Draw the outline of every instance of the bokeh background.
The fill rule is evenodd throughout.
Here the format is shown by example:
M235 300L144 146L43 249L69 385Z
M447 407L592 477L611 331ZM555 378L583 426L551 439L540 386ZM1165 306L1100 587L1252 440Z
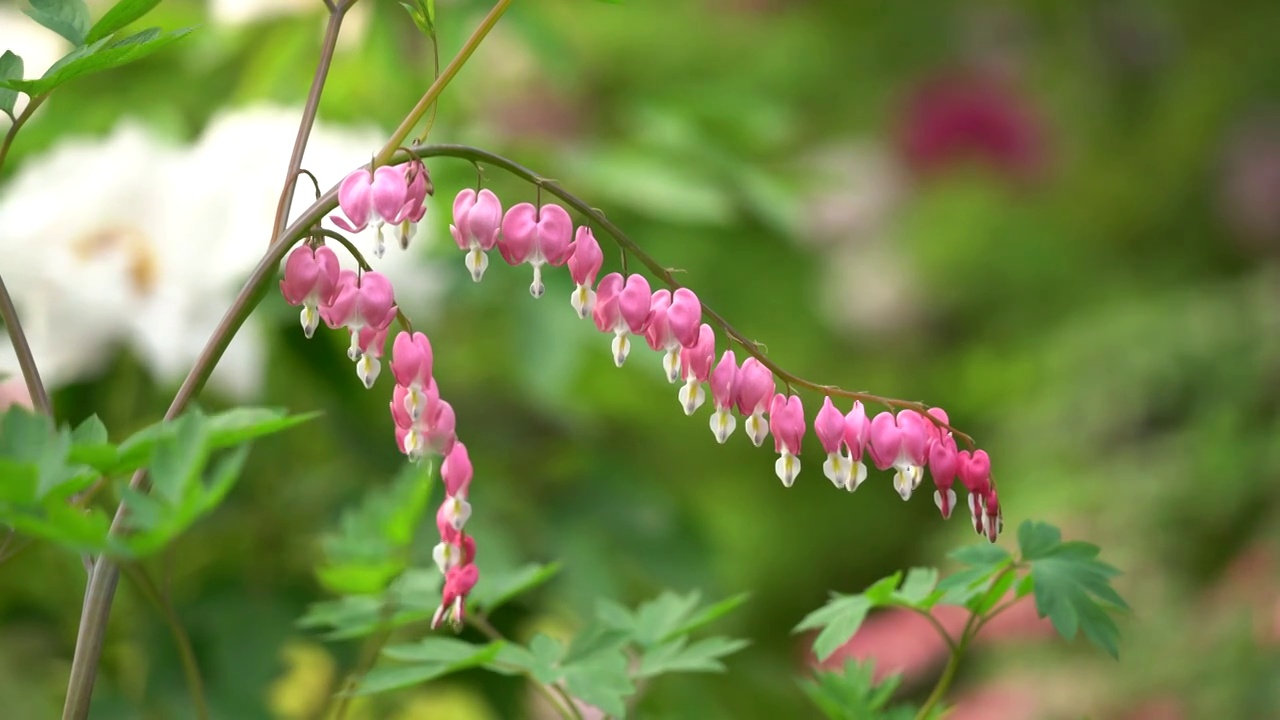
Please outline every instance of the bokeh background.
M798 2L783 0L519 1L443 98L430 138L489 147L561 181L606 213L787 369L807 378L941 405L993 455L1008 529L1035 517L1102 546L1135 612L1122 620L1121 661L1050 636L1029 611L991 629L959 676L956 718L1280 718L1280 490L1280 6L1270 0L1054 2ZM945 524L925 494L903 504L880 473L853 496L831 489L811 433L799 482L785 491L772 473L773 456L738 435L717 446L701 413L685 418L654 354L638 350L624 369L613 368L606 338L572 315L567 274L554 272L544 300L528 297L528 271L496 263L476 286L446 232L453 194L476 180L469 164L442 159L429 164L438 194L422 236L378 265L395 279L403 307L434 340L437 372L476 465L474 530L483 562L564 561L557 580L494 618L517 638L539 629L571 629L600 596L634 603L668 587L718 597L749 590L753 599L720 629L752 640L724 675L664 678L645 695L641 717L816 718L794 681L809 666L804 642L789 630L831 590L854 591L902 566L947 564L946 551L976 539L963 516ZM162 27L201 26L184 42L134 67L77 81L56 94L21 135L0 183L0 268L17 297L64 421L99 413L117 438L156 419L264 245L324 23L320 0L166 0L150 17ZM244 401L326 413L320 421L255 446L248 471L227 505L179 542L171 559L174 601L193 637L218 718L307 718L357 652L352 645L321 643L292 624L323 593L312 575L320 538L345 508L400 466L386 407L390 378L364 391L344 355L345 334L324 332L305 342L292 309L273 293L254 317L201 402L212 408ZM328 187L369 156L431 81L431 50L395 1L362 0L343 34L306 166ZM37 544L0 567L0 715L16 719L58 715L86 576L79 559ZM110 626L95 718L187 718L185 690L164 622L123 585ZM519 684L477 673L357 708L367 718L506 718L531 714ZM907 672L906 695L927 691L941 660L918 627L876 618L876 634L857 648ZM25 56L32 77L66 51L11 3L0 3L0 43ZM449 58L488 7L482 1L438 0L442 57ZM532 190L491 170L486 181L509 204L534 198Z

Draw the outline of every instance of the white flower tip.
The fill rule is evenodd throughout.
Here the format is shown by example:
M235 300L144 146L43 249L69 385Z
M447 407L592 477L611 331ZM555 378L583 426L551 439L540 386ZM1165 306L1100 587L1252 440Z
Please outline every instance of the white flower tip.
M767 420L753 413L746 421L745 426L745 430L753 444L757 447L761 447L768 435L769 431L769 425Z
M849 480L846 487L849 492L853 492L866 480L868 473L866 465L859 461L854 461Z
M466 255L465 264L471 275L474 282L480 282L488 266L488 259L486 254L478 248L474 248Z
M591 315L595 307L596 295L594 291L589 287L585 285L579 285L575 291L571 294L571 303L577 314L580 319L585 319Z
M308 304L304 304L300 316L301 324L306 338L311 340L318 325L319 320L319 316L316 308Z
M800 462L799 458L788 452L784 452L775 463L775 472L785 487L789 488L793 486L794 482L800 471Z
M456 530L461 531L471 515L472 510L470 505L467 501L457 497L450 497L446 502L451 504L448 510L447 510L452 527Z
M913 489L914 489L910 478L901 471L898 471L894 477L893 484L894 488L905 502L909 500Z
M433 558L442 574L446 572L453 567L452 548L451 544L442 541L433 548Z
M849 474L845 466L843 458L838 453L829 453L827 459L823 465L824 475L833 483L836 488L841 489L846 488L849 480Z
M623 366L629 354L630 346L630 342L628 336L624 334L617 334L612 342L612 349L615 365L620 368Z
M732 414L724 409L717 409L710 419L710 427L718 443L724 444L736 428L736 420Z
M530 286L530 294L536 299L540 299L545 293L545 286L542 279L541 269L541 265L533 265L533 280Z
M678 394L680 402L687 416L692 416L697 409L705 402L705 392L701 384L694 380L690 380L681 388Z
M364 354L357 363L357 374L366 388L371 389L375 383L380 371L380 361L376 358Z
M663 364L669 383L675 383L680 379L681 369L679 359L679 355L677 350L670 350L664 355Z
M947 500L945 504L940 490L935 490L933 495L935 504L939 509L944 519L949 519L955 507L957 497L953 489L949 488L946 490L947 496Z

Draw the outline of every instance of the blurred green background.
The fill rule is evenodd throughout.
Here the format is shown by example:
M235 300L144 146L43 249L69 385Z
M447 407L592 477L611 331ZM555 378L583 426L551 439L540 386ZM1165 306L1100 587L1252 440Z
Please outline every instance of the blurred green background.
M1008 529L1028 517L1055 522L1126 571L1119 585L1135 612L1122 621L1121 662L1061 640L986 644L965 664L955 698L998 677L1040 698L1036 710L985 717L1280 718L1280 532L1280 44L1280 6L1273 2L798 2L786 0L520 0L443 97L431 140L475 144L521 161L586 197L789 371L815 381L939 404L992 455ZM528 269L493 263L482 284L472 284L447 233L452 195L476 180L466 162L430 162L436 193L429 229L411 249L433 291L406 309L436 345L436 374L476 465L473 526L482 557L564 562L558 580L494 618L517 638L537 627L570 627L601 596L634 603L668 587L718 597L749 590L753 600L721 628L753 642L722 675L664 678L645 695L640 717L816 717L793 680L805 671L805 644L789 630L831 590L854 591L901 566L943 564L946 550L975 539L964 515L944 524L925 492L904 504L879 472L855 496L834 491L820 473L821 450L810 432L799 483L786 491L772 474L773 455L737 434L719 447L706 426L707 408L686 419L654 353L639 348L621 371L609 361L608 339L571 314L567 273L553 271L545 299L528 297ZM326 413L317 423L256 445L247 474L226 506L181 541L172 553L173 599L193 637L218 718L303 718L358 648L320 643L292 626L308 604L324 597L312 574L318 539L367 488L387 482L400 464L386 407L392 380L360 388L337 332L304 341L293 311L274 292L258 312L266 346L253 402ZM322 35L321 1L167 1L150 17L162 27L201 26L194 35L149 61L65 87L21 135L4 176L12 180L69 136L100 137L131 117L172 143L195 143L215 112L267 104L301 107ZM56 717L65 686L85 577L78 558L36 545L0 568L0 714L14 718ZM319 114L328 128L372 123L389 132L431 81L431 50L395 1L362 0L335 63ZM123 585L110 627L94 718L181 718L190 711L164 622ZM124 340L92 371L61 383L54 404L65 421L100 413L117 438L159 417L176 387ZM508 679L472 674L359 709L366 717L455 718L525 717L527 696ZM438 0L442 56L447 61L488 8L484 2ZM534 198L531 189L490 170L485 179L507 205ZM18 17L6 20L0 46L53 35ZM208 171L279 181L283 166L242 164ZM238 228L250 265L270 228ZM202 402L215 408L236 401L212 392ZM0 259L6 278L29 270ZM602 238L610 271L620 256ZM256 200L274 210L275 190ZM810 416L822 398L804 396Z

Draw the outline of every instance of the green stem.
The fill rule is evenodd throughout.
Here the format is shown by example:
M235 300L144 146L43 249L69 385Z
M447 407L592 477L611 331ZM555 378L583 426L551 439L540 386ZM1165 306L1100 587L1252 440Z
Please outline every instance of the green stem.
M420 145L408 149L419 157L440 156L451 157L494 166L528 182L558 198L609 234L626 256L634 256L658 279L673 290L682 287L670 270L659 263L618 227L588 203L553 181L510 159L475 147L447 144L443 145ZM780 380L792 386L804 388L829 396L846 398L893 408L915 410L939 427L954 434L956 438L973 447L974 443L971 437L926 412L929 407L923 403L903 400L862 392L847 391L835 386L816 383L790 373L768 358L760 346L737 330L722 316L703 303L702 310L705 320L741 346L746 353L754 357ZM401 161L409 159L407 152L394 156Z
M0 316L3 320L14 350L34 408L42 414L53 416L52 406L47 391L44 386L15 306L1 276L0 278ZM47 98L48 94L43 94L31 98L24 110L13 121L0 144L0 168L2 170L6 159L18 132Z
M389 140L377 154L371 165L371 169L387 164L426 113L430 110L444 89L454 78L509 7L511 0L498 0L457 54L435 80L419 101L392 134Z
M568 720L585 720L576 704L564 688L556 684L546 685L526 673L527 678L539 694L564 718ZM467 617L467 622L491 640L496 641L506 641L505 637L492 624L487 617L479 613L473 613Z
M22 113L18 115L0 143L0 168L2 168L18 131L30 118L38 108L48 97L47 93L32 97Z
M198 663L189 637L171 604L165 599L152 580L140 566L133 564L123 564L123 569L143 595L160 611L170 630L180 655L180 660L198 720L209 720L209 712Z
M362 650L361 657L356 667L347 678L338 697L338 704L332 716L326 715L337 720L345 720L355 693L363 679L374 666L378 657L393 631L391 621L395 613L394 603L385 602L380 611L380 620L383 624L376 634L370 637Z
M318 112L318 107L335 50L341 26L350 3L332 6L319 58L295 139L283 188L279 199L274 222L271 242L276 242L286 226L288 211L292 204L301 170L302 159Z
M7 332L12 344L34 408L41 414L52 416L52 405L46 389L41 379L38 368L19 318L18 313L2 277L0 277L0 318L3 318Z

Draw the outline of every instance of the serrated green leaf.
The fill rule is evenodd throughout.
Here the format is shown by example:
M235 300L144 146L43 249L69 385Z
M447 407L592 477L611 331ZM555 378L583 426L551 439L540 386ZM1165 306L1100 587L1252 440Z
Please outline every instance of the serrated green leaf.
M674 637L691 633L725 616L745 603L750 598L750 593L742 593L714 603L698 611L673 630L666 634L660 641L668 640Z
M949 557L963 564L977 568L998 566L1012 558L1009 552L1002 547L988 543L980 543L959 548L949 553Z
M502 647L494 659L485 664L485 668L493 672L505 675L515 675L532 674L534 668L538 661L530 650L511 642Z
M903 679L900 674L888 676L879 684L875 684L874 661L868 660L864 662L848 661L840 671L828 671L818 672L811 681L801 683L802 689L829 720L896 720L899 716L912 719L914 711L907 707L885 708Z
M641 604L634 613L635 621L634 638L637 643L646 647L654 645L685 623L699 603L700 594L696 591L683 595L668 591L656 598Z
M603 623L613 628L626 631L633 634L636 627L636 619L629 609L612 600L606 599L598 599L596 607L596 616Z
M902 571L898 571L893 574L877 581L867 588L862 594L875 605L884 605L889 603L895 590L901 582L903 577Z
M1027 520L1018 527L1017 536L1021 556L1023 560L1030 561L1043 556L1061 544L1061 532L1055 527L1047 523Z
M632 637L630 631L613 628L601 621L597 621L590 624L575 636L570 643L563 658L563 662L568 663L574 662L584 657L603 651L622 648L628 644Z
M796 626L795 631L822 628L814 642L813 649L819 661L823 662L848 641L857 632L873 604L872 600L864 595L837 596L823 607L811 613Z
M679 672L721 672L726 669L719 659L747 647L749 643L745 640L722 637L706 638L686 646L686 637L678 637L650 649L642 657L636 673L637 678L647 678L666 673Z
M288 416L285 411L278 409L243 407L206 417L196 408L183 415L199 415L203 418L206 431L206 448L211 451L228 448L255 439L291 428L315 418L320 413L306 413ZM119 445L120 464L112 470L114 475L132 471L145 464L155 451L159 443L176 432L177 424L182 418L172 421L162 421L142 429Z
M332 600L313 603L297 624L300 628L325 631L323 638L331 641L365 637L383 628L393 629L430 619L435 611L442 581L439 573L433 569L411 569L402 574L383 595L351 595Z
M474 656L479 652L491 650L495 658L501 648L491 646L505 644L500 641L483 645L477 645L450 637L429 636L417 642L392 645L383 649L382 654L393 660L409 663L441 663L448 664L458 662ZM486 662L493 658L486 658Z
M159 4L160 0L120 0L107 11L90 29L84 41L90 43L106 37L141 18Z
M27 505L36 502L36 487L39 475L37 467L32 463L21 462L7 457L0 457L0 502L16 505ZM0 522L6 515L0 514Z
M546 564L531 563L492 579L487 576L484 584L478 585L470 600L472 608L483 608L484 612L490 613L514 599L544 584L553 578L561 568L559 561Z
M1072 640L1079 629L1092 642L1114 656L1118 656L1119 629L1107 611L1108 607L1127 609L1127 605L1110 584L1111 579L1120 574L1117 569L1097 559L1098 547L1077 541L1062 543L1058 530L1043 523L1027 523L1019 528L1019 542L1025 557L1030 560L1031 590L1035 597L1039 617L1048 617L1061 636Z
M23 10L27 15L41 25L55 32L76 46L84 45L89 25L89 9L83 0L30 0L31 7Z
M71 434L72 445L67 459L70 463L88 465L103 473L111 469L118 461L118 450L109 440L107 429L95 414L82 422Z
M0 57L0 81L7 80L19 80L23 79L24 67L23 59L12 51L6 50ZM12 116L14 112L18 94L16 90L6 89L0 89L0 110Z
M532 662L528 669L535 680L544 684L551 684L558 681L562 677L559 663L565 652L565 647L558 641L544 634L539 633L532 639L528 648Z
M991 611L1003 600L1014 582L1019 579L1015 572L1006 572L993 581L983 594L977 596L967 604L974 613L981 616Z
M915 607L928 608L923 604L926 599L930 597L938 583L939 572L933 568L911 568L907 573L902 585L893 595L893 599Z
M459 641L452 641L458 644L446 653L440 645L435 648L442 659L427 661L404 667L390 668L386 667L376 668L367 674L353 695L364 696L412 686L456 672L484 665L498 656L504 643L499 641L480 646L473 645ZM443 638L428 638L428 640L446 640Z
M157 446L149 468L149 475L154 493L170 505L175 505L182 499L188 487L197 483L209 455L206 443L207 430L204 417L198 413L187 413L173 422L173 430Z
M1032 592L1034 588L1034 579L1032 575L1028 574L1020 578L1015 588L1015 597L1020 598L1024 597Z
M626 656L619 650L596 653L564 667L562 676L566 688L571 695L602 710L608 715L620 717L626 713L625 699L636 690L628 674L628 662Z
M322 541L324 560L316 569L318 579L328 589L339 594L378 594L406 569L409 559L407 550L413 541L413 531L425 516L435 471L430 464L416 465L410 463L406 465L389 486L371 489L359 505L344 512L337 531L327 534Z
M150 28L120 40L107 37L76 49L56 63L39 80L0 80L0 88L16 90L35 96L44 94L65 83L82 76L115 68L141 59L173 43L190 33L195 28L186 28L162 34L158 28Z

